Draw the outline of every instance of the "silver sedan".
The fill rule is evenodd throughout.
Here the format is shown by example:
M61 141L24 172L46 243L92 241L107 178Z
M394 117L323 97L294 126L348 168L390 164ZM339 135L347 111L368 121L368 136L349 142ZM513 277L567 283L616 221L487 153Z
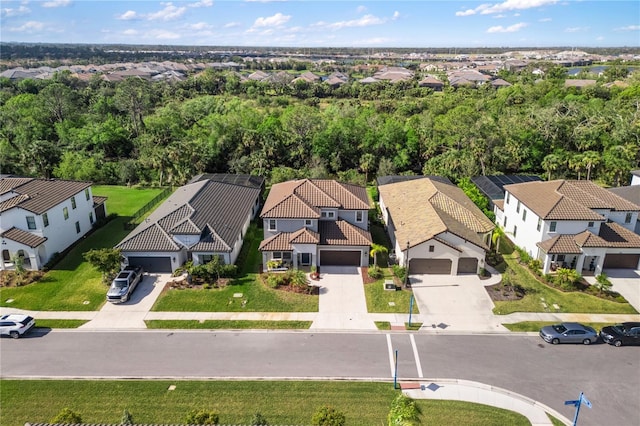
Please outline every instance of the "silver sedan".
M588 345L597 341L598 339L598 333L592 328L579 323L568 322L543 327L540 331L540 336L548 343L556 344L561 343L580 343Z

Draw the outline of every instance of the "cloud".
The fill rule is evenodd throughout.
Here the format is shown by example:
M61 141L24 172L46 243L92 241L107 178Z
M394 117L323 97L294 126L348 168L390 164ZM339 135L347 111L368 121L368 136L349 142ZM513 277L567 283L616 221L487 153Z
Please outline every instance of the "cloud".
M495 15L493 18L497 19L506 18L507 16L503 14L497 14L499 15Z
M54 0L50 1L47 1L43 3L42 2L42 7L46 8L50 8L65 7L71 5L71 0Z
M543 18L538 20L540 21L538 22L551 22L552 20L552 18Z
M189 3L187 6L192 8L209 7L213 6L213 0L201 0L194 3Z
M229 22L224 25L223 28L233 28L241 26L242 25L238 22Z
M614 31L640 31L640 25L629 25L623 27L615 28Z
M186 26L187 29L199 31L206 30L213 28L211 25L205 22L197 22L199 23L190 24Z
M139 32L137 30L133 29L127 29L122 32L123 35L130 36L134 36L139 34Z
M175 7L171 1L166 3L160 3L165 6L164 9L147 15L147 20L157 20L168 21L180 18L186 11L186 7Z
M291 15L284 15L278 12L274 15L269 17L260 17L256 19L253 25L253 28L272 27L277 27L285 24L291 19Z
M393 20L397 20L400 16L400 13L398 11L394 11L394 13L391 19Z
M12 27L8 29L11 32L26 32L28 33L36 31L40 31L45 28L44 27L44 23L37 21L29 21L24 24L18 27Z
M0 9L0 16L5 17L9 17L18 16L30 13L31 11L29 8L23 5L21 5L17 8L6 8Z
M158 30L152 30L146 33L145 36L146 38L150 38L158 40L179 39L181 36L178 34L170 31L157 29Z
M496 26L490 27L487 31L487 33L511 33L516 32L525 27L529 25L526 23L518 23L507 27L500 26Z
M564 32L569 33L571 33L584 32L589 30L589 27L569 27L564 30Z
M459 11L454 14L457 16L469 16L477 14L484 14L482 15L499 13L516 10L523 10L556 4L560 0L506 0L501 3L491 4L486 3L480 5L473 9L468 9L463 11Z
M335 30L339 30L345 28L367 27L368 26L381 25L389 21L395 21L400 17L400 13L396 10L391 17L387 17L381 18L371 14L367 14L357 19L344 21L340 21L329 23L322 21L317 22L311 25L313 27L323 27Z
M367 11L368 10L366 6L362 5L358 6L356 10L358 14L359 13L363 13Z
M116 16L116 19L123 20L133 20L140 19L143 17L136 12L132 10L129 10L118 16Z

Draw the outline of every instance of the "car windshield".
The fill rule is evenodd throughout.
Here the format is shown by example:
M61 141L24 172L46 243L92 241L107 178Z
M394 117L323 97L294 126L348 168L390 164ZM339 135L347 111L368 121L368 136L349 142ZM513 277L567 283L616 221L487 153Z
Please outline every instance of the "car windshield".
M560 324L556 325L554 325L553 328L557 333L564 333L567 329L567 328Z
M33 318L29 316L26 317L26 318L21 321L20 322L24 325L28 324Z
M624 334L625 330L624 326L620 324L617 325L613 326L612 325L612 329L617 332L621 334Z
M126 287L127 285L127 281L125 280L115 280L112 285L112 288L121 289Z

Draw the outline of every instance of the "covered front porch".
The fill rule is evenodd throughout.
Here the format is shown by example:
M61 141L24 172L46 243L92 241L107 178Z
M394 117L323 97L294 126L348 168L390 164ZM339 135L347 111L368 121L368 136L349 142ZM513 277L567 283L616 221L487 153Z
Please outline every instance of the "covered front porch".
M46 251L44 245L47 238L32 234L28 232L15 228L11 229L1 234L1 243L0 270L12 270L16 269L16 262L21 262L23 268L29 270L40 270L43 266L43 259L46 259Z
M290 269L309 269L313 266L316 266L316 256L315 252L293 250L277 251L262 251L263 263L267 271L284 271Z

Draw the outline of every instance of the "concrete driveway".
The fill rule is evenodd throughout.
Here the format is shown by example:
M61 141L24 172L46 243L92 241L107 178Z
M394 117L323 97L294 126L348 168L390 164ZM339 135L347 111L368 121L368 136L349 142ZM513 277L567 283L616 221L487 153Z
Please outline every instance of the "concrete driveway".
M363 283L359 267L338 266L334 267L322 266L320 270L320 280L314 283L320 286L319 307L318 314L310 329L370 330L376 330L375 323L368 317Z
M640 271L636 271L628 269L608 269L603 271L612 283L612 290L620 294L640 313ZM587 277L586 280L591 284L595 283L595 277Z
M494 331L498 330L503 331L505 330L492 312L494 304L483 286L495 284L495 280L480 280L477 275L428 275L412 275L410 279L416 302L420 310L420 317L427 320L423 323L423 327L445 329L450 331L461 330Z

